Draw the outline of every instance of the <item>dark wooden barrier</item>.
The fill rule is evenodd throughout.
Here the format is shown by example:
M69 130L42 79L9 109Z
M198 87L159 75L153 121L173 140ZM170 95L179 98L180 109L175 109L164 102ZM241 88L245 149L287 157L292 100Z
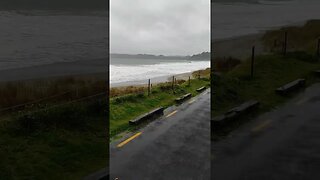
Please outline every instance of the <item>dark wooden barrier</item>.
M212 126L215 126L215 128L218 128L223 126L235 119L240 117L243 114L245 114L251 111L259 105L259 102L255 100L250 100L236 107L231 109L224 114L219 116L213 117L212 121L211 119Z
M305 84L305 79L298 79L296 80L284 85L285 86L280 87L276 89L276 92L282 95L283 95L287 94L304 86Z
M137 119L130 120L129 123L131 125L136 125L140 124L145 121L154 119L163 115L164 108L162 107L158 108L157 108L136 118Z
M181 103L187 99L191 98L193 96L191 95L193 94L190 93L186 94L180 97L175 99L175 100L177 103Z
M201 87L195 90L198 92L200 92L206 89L206 87L204 86L202 87Z

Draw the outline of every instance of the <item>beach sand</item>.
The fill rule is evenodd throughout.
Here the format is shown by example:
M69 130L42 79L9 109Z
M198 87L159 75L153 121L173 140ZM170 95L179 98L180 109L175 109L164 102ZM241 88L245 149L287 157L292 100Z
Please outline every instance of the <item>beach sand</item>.
M189 72L185 73L179 74L164 76L162 76L150 79L152 85L164 82L171 82L173 76L178 80L188 80L190 75L191 80L193 78L192 73L193 72ZM147 85L148 83L148 79L144 80L138 81L133 81L117 83L110 84L111 89L112 88L117 87L136 86L140 86Z

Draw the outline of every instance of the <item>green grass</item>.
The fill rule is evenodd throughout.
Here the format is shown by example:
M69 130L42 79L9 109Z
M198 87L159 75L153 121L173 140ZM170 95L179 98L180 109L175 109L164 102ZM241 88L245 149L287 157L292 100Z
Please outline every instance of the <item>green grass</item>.
M254 72L254 77L250 78L250 61L248 60L237 66L231 71L224 73L220 76L213 76L213 85L215 93L212 98L212 115L215 116L225 113L229 109L242 103L248 100L254 99L260 101L260 112L268 111L283 103L295 94L282 97L275 93L275 89L298 78L305 78L308 85L319 81L313 74L312 71L320 69L320 64L313 56L306 53L303 53L298 56L294 53L289 53L288 56L284 57L280 55L264 55L256 57ZM243 122L237 122L226 129L230 132L233 129L237 128ZM218 134L219 136L219 132L213 132L214 136Z
M0 125L0 155L1 159L0 164L0 175L1 179L30 179L34 180L49 179L55 180L56 179L80 179L108 165L108 127L106 110L107 104L105 96L88 100L59 106L51 108L41 108L29 110L25 110L16 114L12 114L1 118Z
M195 79L191 79L191 84L189 87L188 82L184 82L179 85L175 87L175 93L173 93L171 87L171 83L163 83L153 87L151 95L148 97L146 93L140 94L131 94L117 97L110 99L110 137L113 137L122 132L127 130L131 130L128 121L137 117L153 109L161 106L166 108L175 104L174 99L178 97L187 93L192 93L193 96L197 95L196 89L205 86L210 87L210 81L208 77L207 78ZM210 70L205 71L209 74Z

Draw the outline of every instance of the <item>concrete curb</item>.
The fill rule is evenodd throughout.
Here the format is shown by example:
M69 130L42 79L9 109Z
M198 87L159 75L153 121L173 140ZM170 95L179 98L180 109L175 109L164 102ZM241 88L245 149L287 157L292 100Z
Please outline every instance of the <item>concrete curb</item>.
M181 103L187 99L191 98L193 96L191 95L193 94L189 93L187 94L186 94L180 97L175 99L176 103Z
M234 119L238 118L243 114L247 113L255 108L260 104L258 101L254 100L250 100L236 107L231 109L224 114L219 116L213 117L212 121L211 119L212 127L218 128L224 126Z
M202 87L201 87L195 90L198 92L201 92L207 88L204 86Z
M157 108L136 118L137 119L130 120L129 123L131 125L136 125L140 124L145 121L152 119L154 119L158 117L163 115L164 108L162 107L158 107L160 108Z
M305 81L307 80L304 79L298 79L296 80L284 85L285 86L280 87L275 90L278 94L283 95L287 94L304 86L305 85Z

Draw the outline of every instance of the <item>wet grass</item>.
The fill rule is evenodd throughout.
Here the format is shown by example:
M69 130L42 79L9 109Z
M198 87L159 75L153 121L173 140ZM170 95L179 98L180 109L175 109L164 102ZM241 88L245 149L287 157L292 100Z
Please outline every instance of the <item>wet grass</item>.
M0 179L53 179L80 179L108 165L108 135L106 85L104 78L93 76L78 76L74 77L52 78L52 79L2 83L0 86L0 101L1 107L5 107L27 102L43 99L42 101L38 101L16 109L0 114L0 155L1 159L0 164ZM65 91L70 92L61 96L56 96L52 98L45 98L52 95L60 94ZM90 98L74 101L97 93L106 92Z
M108 156L107 132L108 130L106 108L106 100L104 96L99 98L88 101L62 105L53 108L28 111L24 111L6 118L0 122L0 154L1 158L0 167L0 177L4 179L74 179L80 179L89 174L107 166Z

